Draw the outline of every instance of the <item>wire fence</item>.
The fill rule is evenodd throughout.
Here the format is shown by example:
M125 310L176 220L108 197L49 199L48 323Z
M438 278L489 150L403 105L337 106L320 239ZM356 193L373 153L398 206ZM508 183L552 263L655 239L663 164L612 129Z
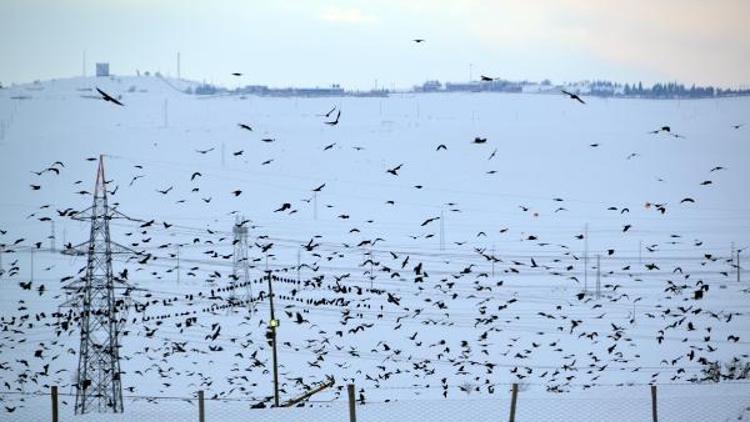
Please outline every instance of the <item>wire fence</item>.
M76 414L75 395L52 392L22 393L0 392L0 401L4 407L0 412L0 421L145 421L160 421L236 422L243 421L284 422L356 422L407 421L452 422L456 421L491 422L508 420L512 422L565 421L665 421L669 422L704 421L734 421L750 419L750 384L745 383L599 387L573 393L558 393L527 391L515 384L492 395L479 398L369 401L352 385L347 386L346 394L338 395L330 401L304 401L289 407L272 407L269 399L237 399L210 397L199 391L192 397L123 396L124 414L99 413L95 407L83 415Z

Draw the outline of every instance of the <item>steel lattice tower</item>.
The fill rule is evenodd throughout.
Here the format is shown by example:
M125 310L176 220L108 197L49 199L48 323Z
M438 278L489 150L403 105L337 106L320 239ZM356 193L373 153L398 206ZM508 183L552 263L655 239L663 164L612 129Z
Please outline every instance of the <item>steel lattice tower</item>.
M68 254L87 255L87 263L85 277L66 286L66 290L72 290L75 296L72 302L80 311L80 344L76 386L75 414L83 414L95 411L101 413L123 413L123 405L119 351L120 326L126 321L123 317L118 318L118 308L126 308L122 299L116 300L115 293L117 289L130 288L124 281L114 276L112 266L112 253L134 253L134 252L110 240L109 221L115 218L127 218L108 205L103 156L100 156L93 201L93 206L75 214L74 218L81 221L91 221L89 240L66 251ZM117 250L113 252L113 245Z
M236 281L240 279L239 275L240 271L242 275L242 281L241 286L245 286L245 296L244 300L251 314L253 310L252 293L252 287L249 275L248 254L248 229L245 225L247 221L237 215L233 229L234 238L233 241L234 250L233 255L233 279Z

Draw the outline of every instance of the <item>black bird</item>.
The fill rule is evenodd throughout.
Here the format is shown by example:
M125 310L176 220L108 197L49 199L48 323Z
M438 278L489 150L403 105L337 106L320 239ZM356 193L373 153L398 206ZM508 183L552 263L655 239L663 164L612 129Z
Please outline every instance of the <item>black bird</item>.
M413 39L413 42L417 43L417 44L425 42L425 39L424 39L416 38L418 39Z
M318 116L323 117L329 118L332 113L338 108L334 105L333 108L326 113Z
M284 203L277 209L273 211L276 212L282 212L291 208L291 204L289 203Z
M447 150L447 149L446 145L442 144L440 144L436 149L436 151L440 151L441 149L446 150Z
M487 142L487 138L485 138L475 137L475 138L473 141L474 144L483 144Z
M404 164L399 164L399 165L391 169L388 169L387 172L393 175L398 176L398 170L400 170L403 165Z
M111 102L120 106L124 106L124 104L119 101L103 91L97 87L96 90L102 95L102 99L106 101Z
M234 76L238 76L236 77L242 76L242 73L238 72L233 72L232 75Z
M249 125L241 123L239 123L238 126L243 129L250 131L254 130Z
M341 115L341 110L338 110L336 118L332 121L329 121L323 122L328 125L333 126L337 125L339 123L339 119Z
M164 190L161 190L157 189L156 191L164 195L168 194L173 188L173 186L170 186L170 187Z
M570 99L576 100L582 104L586 104L578 95L564 90L561 90L562 93L569 96Z
M208 149L202 150L194 150L198 153L206 155L207 153L213 151L215 148L213 147Z
M312 190L314 192L320 192L326 185L324 182L323 184Z
M199 172L194 172L191 176L190 180L192 181L197 177L202 177L202 174Z
M481 80L482 81L489 82L494 80L494 78L483 75L480 76Z

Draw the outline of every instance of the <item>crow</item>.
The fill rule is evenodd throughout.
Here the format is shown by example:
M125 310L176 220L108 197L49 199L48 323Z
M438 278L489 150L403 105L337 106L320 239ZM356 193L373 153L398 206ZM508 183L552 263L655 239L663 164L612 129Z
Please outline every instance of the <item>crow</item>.
M120 106L124 106L124 104L119 101L103 91L97 87L96 90L102 95L102 99L105 101L111 102Z

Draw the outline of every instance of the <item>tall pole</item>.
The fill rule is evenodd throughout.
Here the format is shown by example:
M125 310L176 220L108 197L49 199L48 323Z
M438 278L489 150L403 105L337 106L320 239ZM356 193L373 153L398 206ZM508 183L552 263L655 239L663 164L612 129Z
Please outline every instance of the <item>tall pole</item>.
M445 237L444 226L444 210L441 206L440 223L440 251L444 250L445 246L445 242L444 235Z
M596 298L599 299L600 297L600 255L597 255L597 263L596 284Z
M318 213L317 196L317 192L313 192L313 196L314 216L313 214L314 220L317 220Z
M297 280L298 284L300 281L301 261L301 251L299 247L298 246L297 253L297 269L296 267Z
M588 223L586 223L584 233L584 293L587 294L587 285L588 263Z
M176 272L177 284L181 283L180 282L181 272L180 263L181 265L180 258L181 246L179 243L176 247L176 261L177 259Z
M163 124L164 128L167 128L168 126L168 99L166 98L164 99L163 108Z
M51 225L50 246L52 252L56 252L56 237L55 222L56 221L52 220L50 221Z
M270 325L272 337L273 368L274 388L274 406L279 408L279 392L278 373L277 350L277 333L276 333L278 322L275 318L272 284L272 276L270 271L267 271L267 276L270 307Z
M492 268L491 272L493 278L495 275L495 246L493 243L492 251L491 262Z

